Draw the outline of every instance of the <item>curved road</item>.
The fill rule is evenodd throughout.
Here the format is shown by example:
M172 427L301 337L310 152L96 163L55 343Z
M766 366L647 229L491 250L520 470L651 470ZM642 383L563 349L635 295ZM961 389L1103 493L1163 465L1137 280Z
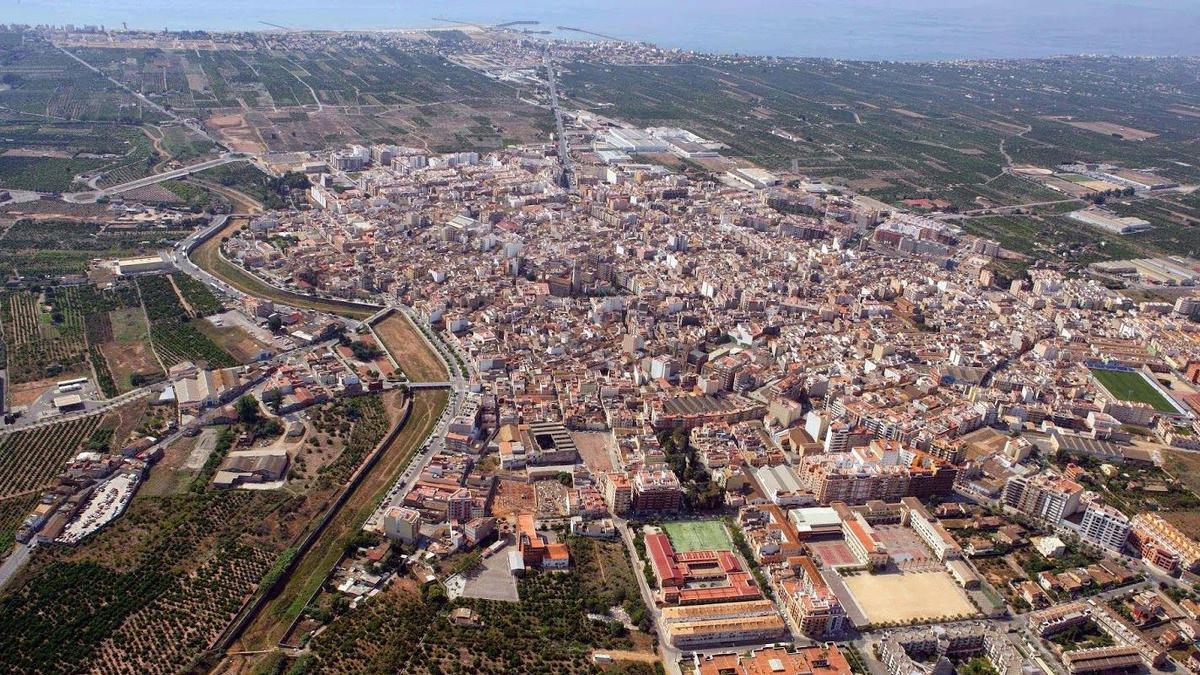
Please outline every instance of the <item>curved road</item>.
M151 175L106 188L90 191L62 194L62 200L71 203L94 203L98 198L112 195L182 177L226 164L248 160L245 156L233 153L228 153L219 158L209 160L166 172Z

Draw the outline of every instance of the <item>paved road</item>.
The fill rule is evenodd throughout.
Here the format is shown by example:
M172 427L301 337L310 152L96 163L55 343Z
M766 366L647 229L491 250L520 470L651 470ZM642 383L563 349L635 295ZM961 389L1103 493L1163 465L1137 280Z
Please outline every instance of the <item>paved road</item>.
M3 589L13 576L22 568L29 558L31 549L25 544L17 543L11 554L4 561L0 566L0 589Z
M471 386L469 378L464 378L443 354L442 349L453 351L455 348L438 337L431 339L418 329L429 348L433 350L443 362L451 376L449 382L421 383L409 383L410 388L451 388L449 400L433 430L424 442L419 453L411 459L404 472L382 500L378 509L368 520L364 527L375 527L388 505L396 503L412 489L424 469L435 455L445 450L445 435L452 419L458 415L463 395L469 391ZM409 319L415 323L420 320L413 310L407 306L399 305L397 309L407 315Z
M547 72L551 108L554 115L559 148L559 160L567 188L573 192L576 188L576 183L574 171L569 153L569 145L565 133L560 106L559 106L555 73L553 64L548 49L543 58L544 66Z
M659 654L668 675L683 675L678 663L684 654L666 641L664 632L661 628L661 613L655 601L653 592L650 588L641 569L638 565L638 558L634 544L634 534L624 518L613 516L613 520L627 549L631 564L634 568L634 576L637 581L644 602L658 631L659 639Z
M225 226L228 219L228 215L221 215L215 217L209 227L199 229L184 239L177 242L169 254L169 258L180 270L219 291L236 298L247 297L244 293L205 271L191 261L189 255L191 251L203 238L210 231L218 231Z
M196 119L184 118L174 112L151 100L139 92L132 89L123 83L107 75L98 68L62 47L57 47L60 51L89 70L99 75L138 99L145 105L166 116L182 124L214 144L229 150L223 143L209 134Z
M219 166L235 162L246 161L246 157L240 155L226 154L219 158L208 160L177 169L140 178L117 185L92 191L68 193L62 195L63 200L70 203L94 203L97 199L156 184L162 182L179 178Z

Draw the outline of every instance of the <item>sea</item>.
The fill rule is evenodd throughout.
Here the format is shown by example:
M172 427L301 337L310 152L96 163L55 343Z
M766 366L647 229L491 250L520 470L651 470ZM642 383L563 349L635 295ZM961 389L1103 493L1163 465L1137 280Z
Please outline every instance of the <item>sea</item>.
M844 59L916 61L1040 57L1073 54L1095 54L1129 56L1200 55L1200 0L528 0L155 0L0 0L0 23L96 25L165 30L248 30L297 29L346 30L451 27L457 22L491 25L521 21L519 28L560 37L590 39L588 34L558 29L568 27L617 38L648 41L666 47L715 53Z

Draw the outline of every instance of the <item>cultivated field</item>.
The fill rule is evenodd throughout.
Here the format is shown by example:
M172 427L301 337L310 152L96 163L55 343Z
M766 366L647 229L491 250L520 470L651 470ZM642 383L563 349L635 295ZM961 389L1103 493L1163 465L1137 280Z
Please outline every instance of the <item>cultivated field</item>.
M12 432L0 438L0 500L42 489L50 485L67 460L76 454L101 424L104 414L95 414L40 428Z
M184 361L192 361L203 367L216 368L237 366L237 360L192 325L188 312L181 302L169 277L160 275L138 278L137 283L150 325L151 342L160 359L167 368Z
M660 526L668 536L673 547L679 552L698 550L732 550L732 545L724 526L720 521L712 520L705 521L684 521L664 523Z
M879 624L895 622L924 621L945 617L972 615L977 611L954 580L946 572L934 571L930 572L916 572L873 574L862 573L843 577L843 581L852 594L854 600L870 623Z

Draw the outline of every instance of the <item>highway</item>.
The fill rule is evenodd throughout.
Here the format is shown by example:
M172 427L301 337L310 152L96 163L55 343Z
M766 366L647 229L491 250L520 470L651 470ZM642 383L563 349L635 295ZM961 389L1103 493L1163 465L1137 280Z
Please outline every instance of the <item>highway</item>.
M93 203L100 198L159 183L165 181L179 178L219 166L235 162L246 161L246 156L235 153L226 153L221 157L201 162L177 169L144 177L106 188L90 191L62 194L63 200L70 203Z
M555 120L558 147L559 161L567 188L573 192L576 188L576 180L572 163L569 153L569 144L567 140L558 99L556 80L553 64L548 49L544 56L543 61L546 70L550 97L550 104Z
M239 298L245 297L245 294L205 271L191 261L189 255L191 251L203 238L209 231L220 230L228 220L228 215L221 215L215 217L209 227L198 230L176 244L169 254L171 261L183 272L198 279L213 288L232 297Z

